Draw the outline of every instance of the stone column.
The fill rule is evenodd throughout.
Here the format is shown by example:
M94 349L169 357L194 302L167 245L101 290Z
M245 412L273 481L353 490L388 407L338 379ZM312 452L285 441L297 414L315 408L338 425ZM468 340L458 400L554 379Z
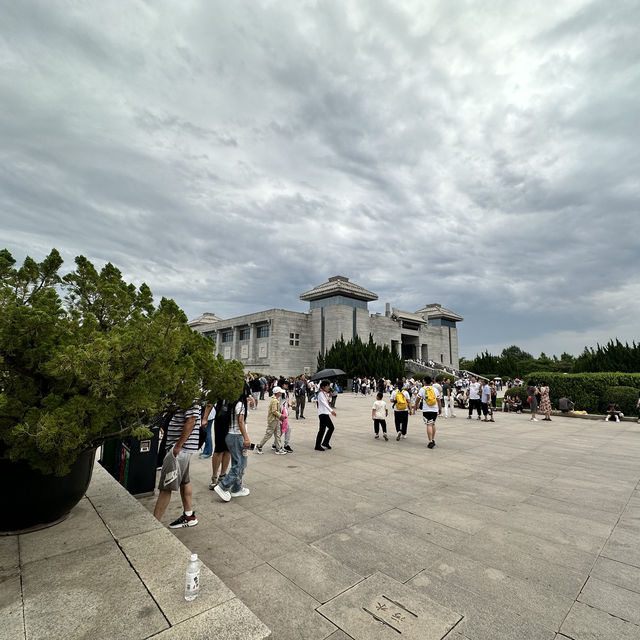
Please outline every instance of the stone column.
M249 323L249 342L248 359L248 363L256 363L257 354L255 353L257 336L256 335L257 329L255 323Z

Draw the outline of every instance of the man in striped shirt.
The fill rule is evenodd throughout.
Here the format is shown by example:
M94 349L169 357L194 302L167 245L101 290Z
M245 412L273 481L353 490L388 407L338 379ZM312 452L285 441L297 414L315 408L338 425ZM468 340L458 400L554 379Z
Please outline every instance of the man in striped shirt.
M192 490L189 471L190 456L198 450L199 442L199 429L195 426L200 424L201 409L199 405L195 404L188 409L176 411L168 425L166 446L167 448L161 471L158 488L159 492L153 515L160 521L170 501L172 492L180 490L183 509L183 514L169 525L170 528L190 527L199 524L192 506Z

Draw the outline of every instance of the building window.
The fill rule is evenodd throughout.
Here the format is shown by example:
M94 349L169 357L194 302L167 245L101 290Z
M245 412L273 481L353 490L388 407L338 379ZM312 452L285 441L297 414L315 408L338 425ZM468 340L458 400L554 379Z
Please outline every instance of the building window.
M299 346L299 333L290 333L290 346Z
M241 341L245 341L250 339L250 329L248 328L243 328L239 330L239 340Z
M265 338L269 337L269 329L270 329L269 325L265 325L257 327L257 338Z
M444 363L444 354L441 354L441 363Z
M223 331L222 334L221 339L223 343L228 342L232 342L233 340L233 331Z

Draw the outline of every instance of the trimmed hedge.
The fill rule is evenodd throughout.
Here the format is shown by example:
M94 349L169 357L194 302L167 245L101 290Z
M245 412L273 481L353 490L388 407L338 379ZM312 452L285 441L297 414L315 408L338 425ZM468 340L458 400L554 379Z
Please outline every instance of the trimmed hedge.
M558 408L558 399L564 395L574 402L576 410L584 410L590 413L598 413L607 408L603 404L614 400L607 400L611 387L628 387L634 389L636 402L640 386L640 373L605 372L597 373L565 374L539 371L531 373L525 377L525 381L534 380L538 383L545 381L550 389L550 397L553 407ZM526 402L526 385L525 385L523 398Z
M615 402L626 416L632 416L636 414L636 404L638 400L638 391L635 387L620 386L615 387L608 387L605 392L602 398L601 410L602 414L606 412L611 402Z

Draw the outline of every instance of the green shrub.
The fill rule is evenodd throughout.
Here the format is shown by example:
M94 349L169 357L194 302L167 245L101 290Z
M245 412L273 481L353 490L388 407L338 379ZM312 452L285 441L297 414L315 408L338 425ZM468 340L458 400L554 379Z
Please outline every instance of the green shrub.
M602 400L607 394L607 390L611 387L630 387L636 389L640 389L640 373L603 372L598 373L565 374L540 371L529 373L525 378L526 382L531 379L539 383L544 380L550 388L550 397L553 408L557 408L559 398L565 395L574 402L576 410L583 410L589 413L597 413L602 410Z
M526 404L528 395L527 392L526 387L522 386L515 386L505 391L505 396L513 397L513 398L517 397L521 398L524 404Z
M608 408L610 403L615 402L620 408L625 415L635 415L636 411L636 405L638 398L638 391L635 387L622 386L606 387L604 394L601 398L600 410L604 414Z

